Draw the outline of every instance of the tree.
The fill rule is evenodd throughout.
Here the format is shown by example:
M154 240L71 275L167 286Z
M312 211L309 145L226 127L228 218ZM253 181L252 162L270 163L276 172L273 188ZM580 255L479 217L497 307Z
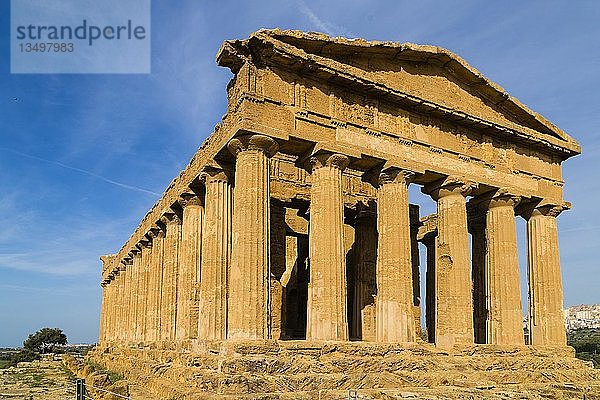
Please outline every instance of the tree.
M67 338L60 328L42 328L34 334L30 334L23 344L24 348L42 354L50 352L58 345L63 345L67 344Z

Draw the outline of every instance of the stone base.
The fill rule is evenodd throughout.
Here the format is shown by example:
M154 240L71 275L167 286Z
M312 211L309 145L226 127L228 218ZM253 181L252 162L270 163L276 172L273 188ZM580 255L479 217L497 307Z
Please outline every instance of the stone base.
M347 398L349 390L356 390L361 398L388 399L412 397L422 399L456 398L523 399L600 399L600 371L594 369L587 363L575 358L571 347L558 349L523 346L517 347L482 345L465 347L444 351L425 343L393 345L362 342L252 341L194 341L179 344L163 343L124 346L100 345L88 356L108 369L123 373L132 382L146 387L160 398L189 399L229 398L244 399L330 399Z

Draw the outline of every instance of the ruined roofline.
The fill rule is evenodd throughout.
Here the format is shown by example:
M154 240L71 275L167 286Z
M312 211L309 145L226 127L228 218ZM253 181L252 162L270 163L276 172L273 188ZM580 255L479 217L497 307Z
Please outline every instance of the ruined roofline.
M307 33L293 30L263 29L251 34L248 39L225 41L217 54L218 65L228 67L235 73L246 60L266 59L274 55L282 59L299 59L290 63L296 66L311 64L311 68L320 68L320 72L342 78L348 74L347 69L359 70L359 68L331 59L330 55L353 55L384 56L392 60L401 60L426 62L445 69L457 79L476 90L483 98L504 109L507 114L517 115L520 123L516 125L531 131L529 133L499 124L493 123L441 104L390 88L380 82L376 82L364 77L353 76L353 80L368 86L369 90L378 90L386 93L399 94L398 98L412 102L437 113L452 114L469 122L485 128L492 128L505 134L514 135L513 140L529 140L557 155L563 160L581 153L581 147L575 139L507 93L503 88L490 80L457 55L448 50L436 46L405 43L370 41L359 39L332 38L322 33ZM356 70L349 73L356 74Z

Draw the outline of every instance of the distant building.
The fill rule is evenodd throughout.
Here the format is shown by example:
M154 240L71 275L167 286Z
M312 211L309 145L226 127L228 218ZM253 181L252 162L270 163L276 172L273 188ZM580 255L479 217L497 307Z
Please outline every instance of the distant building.
M565 324L568 331L584 328L600 328L600 303L595 305L580 305L569 307L564 310L565 318Z

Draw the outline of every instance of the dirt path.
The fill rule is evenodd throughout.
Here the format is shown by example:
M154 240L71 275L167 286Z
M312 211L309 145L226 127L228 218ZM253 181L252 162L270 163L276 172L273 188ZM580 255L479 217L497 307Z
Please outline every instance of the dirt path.
M0 399L39 400L72 400L75 396L75 386L74 379L63 366L61 361L57 360L48 360L36 361L29 363L19 363L17 367L13 367L5 369L0 369Z

